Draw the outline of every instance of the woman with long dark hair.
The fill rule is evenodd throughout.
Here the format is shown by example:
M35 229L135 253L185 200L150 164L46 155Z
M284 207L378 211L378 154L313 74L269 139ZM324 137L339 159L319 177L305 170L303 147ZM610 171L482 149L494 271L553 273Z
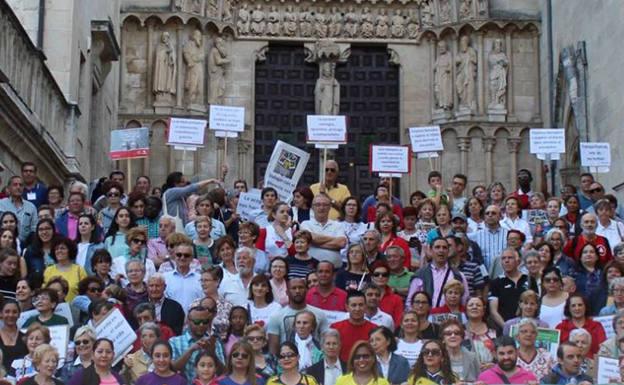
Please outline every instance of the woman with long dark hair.
M407 359L395 353L397 347L397 343L392 331L386 327L380 326L369 332L369 341L375 352L377 360L378 372L391 383L397 385L402 384L407 380L410 370L410 366Z
M231 385L235 384L242 385L264 385L265 381L263 378L256 374L256 372L253 349L249 343L242 341L238 341L233 344L226 363L225 374L214 381L214 385Z
M115 212L114 217L109 229L106 233L104 242L106 250L110 253L111 257L114 259L120 256L124 256L129 254L129 246L126 240L126 235L130 229L136 227L134 216L128 207L122 206Z
M41 219L38 223L31 243L25 251L24 256L27 268L27 276L33 289L41 287L43 280L43 274L46 267L55 263L51 256L53 241L55 237L55 223L50 219Z
M362 384L373 385L389 385L388 381L379 374L376 362L376 356L375 351L368 341L358 341L351 350L347 365L347 374L339 376L335 385L358 385Z
M429 340L424 344L417 361L413 368L412 373L407 381L409 385L432 385L436 384L443 385L449 385L457 382L457 376L452 372L451 363L448 353L443 344L437 340Z
M218 179L208 179L193 183L188 182L183 173L177 171L169 174L166 179L166 183L163 185L162 190L163 210L165 210L167 215L178 217L182 220L183 225L187 223L188 219L186 200L190 195L198 192L203 187L212 183L219 184Z
M154 368L153 372L149 372L138 378L135 385L149 385L156 384L179 385L187 385L187 380L181 375L176 373L172 368L172 349L169 343L161 340L154 343L151 349L150 356L152 360L152 364Z
M77 241L78 253L76 259L76 263L84 268L89 275L95 274L94 273L91 267L91 260L96 250L105 248L101 238L102 238L95 219L91 214L83 214L79 216L78 221L76 241Z
M296 345L290 341L286 341L281 344L278 353L278 360L282 370L281 373L272 377L267 381L267 385L317 385L315 378L309 375L300 373L299 366L300 353Z
M120 385L126 384L121 376L111 368L114 357L114 345L112 341L106 338L99 338L93 345L93 364L86 368L79 369L69 380L68 385L99 385L114 384L116 382Z

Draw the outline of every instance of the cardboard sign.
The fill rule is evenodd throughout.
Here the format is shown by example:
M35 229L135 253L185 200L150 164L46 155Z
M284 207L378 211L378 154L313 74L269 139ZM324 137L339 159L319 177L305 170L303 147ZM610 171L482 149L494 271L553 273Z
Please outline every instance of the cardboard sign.
M394 145L371 145L370 148L369 167L371 172L398 174L405 174L410 172L410 151L408 146Z
M444 150L442 140L440 126L428 126L424 127L410 127L409 131L412 148L413 153L424 153L435 152Z
M307 143L339 143L343 144L347 142L346 120L346 116L316 115L307 115L307 135L306 139Z
M113 160L144 158L149 156L149 128L145 127L141 127L139 128L135 128L115 130L111 130L111 135L109 156Z
M70 306L68 303L61 303L56 306L54 313L63 317L67 319L70 327L74 324ZM39 311L35 309L23 312L22 312L16 323L18 328L21 329L24 323L31 317L39 315Z
M108 338L114 343L114 354L113 367L132 349L133 344L137 337L135 332L119 310L116 308L110 312L96 325L95 329L97 338Z
M56 349L59 354L59 359L58 368L62 367L67 357L67 351L69 339L69 333L70 327L67 325L63 325L59 326L52 326L48 327L50 334L51 339L50 344L52 346Z
M254 219L254 215L253 213L262 207L261 190L257 189L252 189L247 192L240 193L239 198L238 204L236 208L236 212L245 220L250 221Z
M622 377L620 371L619 359L607 357L602 356L598 356L597 361L596 384L622 383Z
M611 338L615 336L615 331L613 327L613 320L615 316L616 315L609 315L607 316L593 317L593 320L601 323L605 332L607 339Z
M205 128L207 124L206 120L175 118L169 118L168 131L168 137L167 144L172 145L178 145L200 147L204 145Z
M538 159L545 160L549 155L551 159L558 159L560 154L565 152L565 129L542 129L532 128L530 131L530 154L537 154Z
M236 133L244 131L245 117L245 108L243 107L212 105L210 106L209 123L209 129L224 132L234 132Z
M591 172L608 172L611 165L611 158L610 143L605 142L597 143L580 142L581 165L585 167L589 167Z
M287 143L278 140L267 166L264 178L264 187L274 187L278 193L279 199L288 203L292 200L292 195L305 169L309 159L310 154L302 150Z

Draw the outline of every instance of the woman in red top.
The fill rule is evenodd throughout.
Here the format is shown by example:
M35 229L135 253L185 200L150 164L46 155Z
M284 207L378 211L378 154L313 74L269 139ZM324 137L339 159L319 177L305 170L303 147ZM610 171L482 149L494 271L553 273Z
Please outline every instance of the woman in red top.
M384 184L379 184L376 188L375 193L375 197L376 201L374 205L370 205L367 210L367 222L374 222L378 214L377 207L378 203L384 203L391 207L391 211L398 217L400 223L402 223L402 207L398 204L393 204L391 200L388 187Z
M564 314L567 318L557 325L556 329L560 330L560 343L568 341L571 331L578 328L582 328L588 331L592 337L591 347L588 354L588 358L592 358L598 352L600 344L606 340L606 335L601 323L595 321L590 318L590 309L586 298L580 294L576 293L569 296L564 309Z
M402 298L398 295L394 293L392 289L388 285L390 273L390 269L386 261L382 260L377 260L371 267L372 275L372 282L380 288L381 292L379 307L382 311L392 316L395 325L400 325L403 313L404 305Z
M380 233L382 237L382 242L379 248L381 252L385 252L388 247L392 245L399 246L404 252L405 257L404 262L405 267L410 268L411 260L412 258L408 243L404 239L397 236L397 233L399 221L397 219L392 213L387 212L377 216L375 223L375 227Z

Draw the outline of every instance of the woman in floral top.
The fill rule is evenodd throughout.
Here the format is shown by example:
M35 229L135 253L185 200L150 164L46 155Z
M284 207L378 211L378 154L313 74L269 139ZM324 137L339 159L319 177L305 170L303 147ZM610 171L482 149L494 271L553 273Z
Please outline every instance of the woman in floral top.
M516 339L519 345L518 352L517 365L535 374L536 378L542 378L549 374L551 369L556 363L550 353L542 348L538 349L534 346L537 336L537 325L535 321L529 318L525 318L518 322Z

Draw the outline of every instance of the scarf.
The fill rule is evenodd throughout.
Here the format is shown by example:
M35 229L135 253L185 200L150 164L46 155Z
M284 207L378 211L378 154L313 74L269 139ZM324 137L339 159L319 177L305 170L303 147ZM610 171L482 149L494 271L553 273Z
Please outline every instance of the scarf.
M314 345L312 335L305 339L301 339L298 334L295 334L295 342L297 346L300 355L299 360L299 369L302 370L311 366L312 366L312 357L311 352Z

